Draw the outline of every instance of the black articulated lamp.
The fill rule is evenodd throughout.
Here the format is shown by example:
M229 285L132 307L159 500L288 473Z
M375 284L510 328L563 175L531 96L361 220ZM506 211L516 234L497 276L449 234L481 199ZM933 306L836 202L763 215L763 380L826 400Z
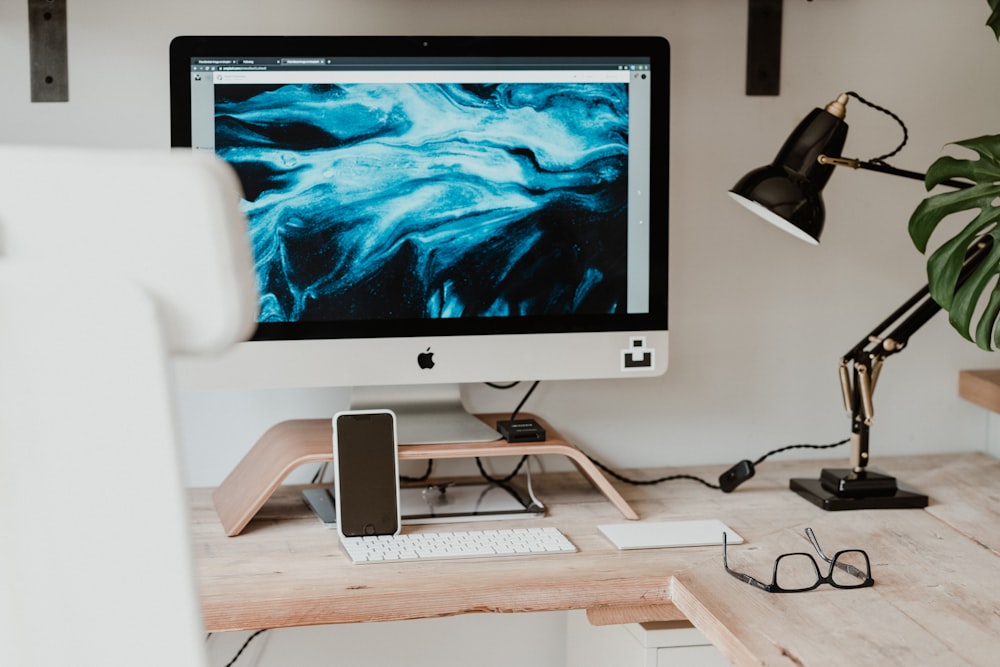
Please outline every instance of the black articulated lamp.
M926 175L889 166L884 160L899 151L906 142L906 128L894 114L863 99L855 93L845 93L822 109L816 108L794 129L771 164L749 172L729 192L735 200L769 222L811 244L818 245L826 214L821 193L836 166L849 166L921 180ZM874 414L873 394L884 360L905 348L910 337L942 308L930 298L929 287L923 287L840 359L840 377L844 401L852 423L850 467L823 469L818 479L791 479L791 489L825 510L904 508L926 507L928 496L901 486L893 476L869 469L869 432ZM892 153L867 161L840 157L847 135L846 106L850 96L893 117L903 128L904 140ZM984 238L967 254L958 280L960 285L985 257L992 242ZM963 189L971 184L960 181L944 181L946 185Z
M801 121L782 146L772 163L749 172L729 192L736 201L777 227L813 245L817 245L824 226L825 211L821 193L835 166L820 160L824 155L840 155L846 140L848 127L844 119L846 110L846 95L842 95L824 109L816 108Z

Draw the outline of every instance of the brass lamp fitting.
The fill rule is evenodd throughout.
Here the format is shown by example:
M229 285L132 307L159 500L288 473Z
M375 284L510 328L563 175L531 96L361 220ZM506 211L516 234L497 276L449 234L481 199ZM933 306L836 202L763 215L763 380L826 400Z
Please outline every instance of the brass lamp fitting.
M846 105L849 99L848 95L846 93L842 93L837 98L826 105L825 111L841 119L845 118L846 114Z

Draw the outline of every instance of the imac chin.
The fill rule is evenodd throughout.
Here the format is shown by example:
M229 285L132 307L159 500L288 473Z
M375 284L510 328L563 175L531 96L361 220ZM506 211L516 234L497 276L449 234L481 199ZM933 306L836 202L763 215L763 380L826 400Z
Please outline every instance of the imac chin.
M668 363L668 334L664 331L519 335L355 340L251 341L235 346L218 358L179 359L176 364L180 386L191 388L217 388L330 387L330 376L336 374L341 386L353 387L351 408L391 408L397 413L400 445L439 442L476 442L500 438L498 433L466 413L461 401L460 385L485 381L505 382L527 377L533 380L652 377L663 373Z

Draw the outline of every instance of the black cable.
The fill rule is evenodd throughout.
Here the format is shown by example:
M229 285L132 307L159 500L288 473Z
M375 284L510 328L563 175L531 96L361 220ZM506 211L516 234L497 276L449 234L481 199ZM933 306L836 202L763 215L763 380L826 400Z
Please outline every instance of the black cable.
M771 451L763 455L754 462L754 465L758 465L771 456L786 451L794 449L815 449L819 450L837 447L847 443L850 439L846 438L845 439L832 443L824 445L806 444L797 444L785 446Z
M251 642L253 640L259 635L268 630L265 628L256 631L247 638L235 655L225 667L232 667Z
M731 468L724 476L731 475L742 466L742 470L737 473L737 477L726 480L726 484L715 483L693 475L685 474L675 474L648 480L638 480L627 477L609 467L586 452L583 453L597 467L610 476L624 483L637 486L658 484L669 481L688 480L697 482L709 488L730 492L741 483L753 476L755 467L774 455L794 449L806 449L825 450L846 444L849 439L845 439L836 442L822 445L802 443L780 447L767 452L752 462L744 461ZM526 454L521 459L513 471L503 478L494 478L487 473L479 457L475 459L478 468L483 478L492 483L504 484L515 477L528 459ZM514 421L522 408L540 383L537 379L522 398L511 414L510 420ZM491 387L505 390L517 386L520 382L515 382L505 385L486 383ZM854 93L847 93L872 106L869 102L863 100Z
M407 482L421 482L427 480L431 475L434 464L434 459L427 460L427 466L425 471L420 477L413 477L402 475L399 476L399 480ZM311 480L312 485L321 483L325 475L328 466L325 462L318 467Z
M418 477L413 477L400 475L400 480L407 482L421 482L427 480L431 475L433 469L434 461L435 460L431 459L427 461L427 466L424 474Z
M590 461L603 471L618 480L631 485L641 486L642 485L655 485L663 482L684 479L698 482L710 488L719 489L719 485L707 481L699 477L685 474L677 474L649 480L637 480L626 477L610 468L590 455L585 454Z
M521 409L540 383L540 381L536 380L525 394L522 399L514 409L510 416L510 420L514 421Z
M313 475L310 482L312 484L317 484L321 482L325 476L328 464L325 462L319 465Z
M482 477L487 481L494 484L504 484L508 482L516 476L527 460L528 456L524 454L512 472L502 478L495 478L489 475L485 469L479 457L475 457L475 461Z
M512 388L520 384L520 381L514 381L506 384L502 384L491 382L486 382L485 384L490 387L496 389L504 390Z
M853 91L847 91L847 95L856 99L863 104L888 115L898 123L902 130L903 134L903 138L901 142L892 152L870 159L869 162L882 164L890 166L885 160L895 155L901 151L908 141L908 128L899 116L886 108L871 102Z
M655 479L645 480L637 480L626 477L610 468L590 455L585 453L589 460L606 473L618 480L627 484L639 486L644 485L653 485L669 481L680 480L689 480L698 482L709 488L722 490L722 486L693 475L683 474L670 475ZM845 439L829 444L820 445L812 444L797 444L781 447L767 452L750 465L750 470L771 456L782 452L794 449L813 449L820 450L834 448L847 443L849 439Z
M528 455L524 455L520 460L512 472L502 478L494 478L487 473L480 458L476 456L475 461L482 477L490 483L499 484L503 484L508 482L516 476L528 459ZM510 421L514 421L522 408L540 383L540 380L535 380L531 386L511 413ZM513 382L506 385L501 385L493 383L487 383L490 387L506 390L518 385L520 382Z

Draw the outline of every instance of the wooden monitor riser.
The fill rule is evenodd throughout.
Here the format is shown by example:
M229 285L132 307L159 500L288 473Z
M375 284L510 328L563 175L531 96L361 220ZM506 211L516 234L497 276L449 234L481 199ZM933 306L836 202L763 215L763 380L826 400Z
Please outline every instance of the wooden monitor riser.
M213 493L214 505L227 536L235 536L241 532L290 473L301 465L332 461L332 421L328 419L298 419L278 423L263 434L254 446ZM564 439L547 424L536 416L526 415L536 419L546 429L547 440L539 442L510 443L503 440L480 443L402 445L399 449L399 460L416 460L546 454L566 456L627 519L635 520L639 517L593 462L580 450ZM477 415L485 422L491 425L506 415Z

